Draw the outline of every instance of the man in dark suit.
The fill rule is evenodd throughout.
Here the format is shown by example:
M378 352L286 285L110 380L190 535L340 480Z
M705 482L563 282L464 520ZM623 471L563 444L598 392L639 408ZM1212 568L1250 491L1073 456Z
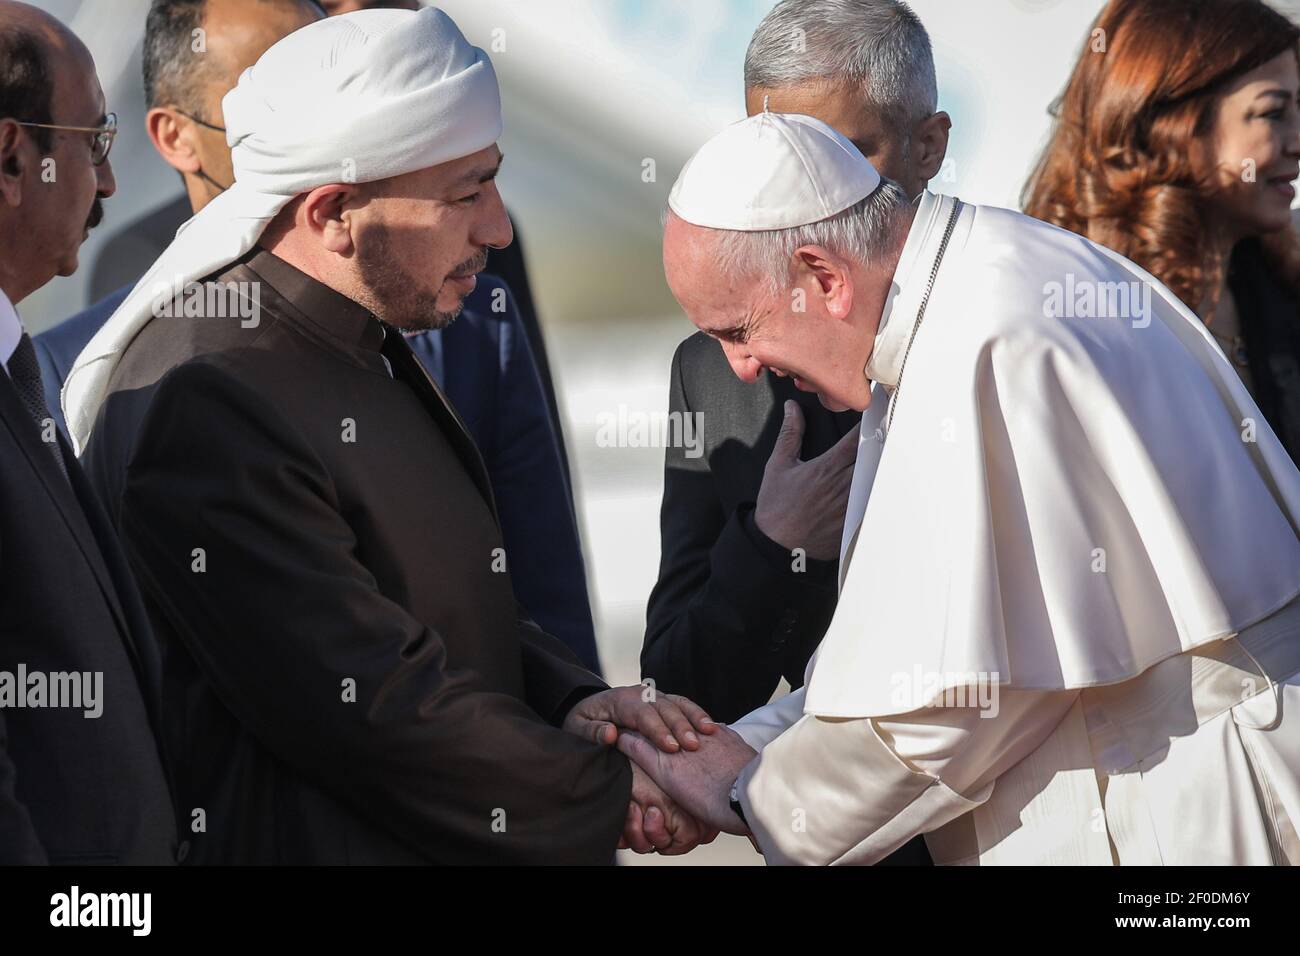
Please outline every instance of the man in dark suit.
M465 419L483 455L498 503L518 597L540 625L567 644L590 670L600 670L580 540L554 402L540 373L515 287L485 275L453 327L413 333L409 343ZM221 193L233 179L229 148L223 135L220 100L243 72L275 41L322 16L312 0L154 0L146 26L144 63L148 135L162 158L182 174L188 202L169 204L126 230L126 241L111 243L101 259L109 259L115 284L106 298L36 338L51 409L59 408L58 393L75 359L165 247L183 221ZM528 289L516 243L491 253L492 267L509 269ZM204 29L210 53L196 58L190 48L194 29ZM98 274L111 268L101 261Z
M755 382L741 382L732 371L716 342L699 332L679 345L671 367L670 413L701 414L703 453L691 458L684 447L667 447L661 522L661 575L650 598L642 670L660 688L702 702L718 720L732 721L767 702L783 676L794 688L802 685L804 668L830 621L835 605L839 539L848 487L857 448L855 430L861 415L825 411L814 395L798 391L786 377L765 376ZM789 532L766 533L754 517L759 498L788 522ZM797 410L785 413L785 402L795 403Z
M23 330L13 306L55 276L74 272L79 247L116 187L106 153L112 135L93 131L106 126L103 97L88 50L51 17L23 4L1 2L0 7L0 679L0 864L173 863L178 854L174 811L156 735L160 664L143 608L111 528L69 445L50 417L31 339ZM52 181L41 176L50 163L59 171Z
M697 331L679 346L672 361L669 411L701 415L704 455L690 459L683 448L666 449L659 576L649 601L641 671L661 689L687 695L727 722L767 703L783 677L793 689L802 686L805 668L833 617L843 516L857 445L858 412L832 413L778 369L732 368L717 342ZM911 9L899 0L781 0L757 27L745 59L746 104L750 116L762 110L810 115L841 131L885 174L915 198L942 166L951 122L937 109L935 73L928 34ZM919 838L895 854L896 862L929 860Z

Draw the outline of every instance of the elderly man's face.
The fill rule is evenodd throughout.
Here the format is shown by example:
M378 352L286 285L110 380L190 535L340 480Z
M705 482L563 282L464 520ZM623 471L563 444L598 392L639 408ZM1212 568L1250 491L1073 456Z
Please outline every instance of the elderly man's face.
M664 236L665 275L673 294L694 325L719 342L735 374L744 382L755 383L765 370L790 378L798 389L815 393L829 410L865 409L870 401L870 386L862 373L873 344L880 311L877 307L874 321L864 314L874 306L874 291L861 282L855 291L851 275L829 280L833 283L848 281L848 287L826 288L827 274L797 267L791 287L772 292L763 277L729 278L715 269L717 232L687 223L670 213Z
M495 181L502 155L495 145L464 158L381 182L358 211L355 239L360 277L375 305L371 309L391 325L409 331L446 326L459 312L464 299L476 286L475 274L485 268L488 249L508 246L514 235Z
M54 275L70 276L77 269L80 246L103 215L102 200L113 195L116 187L110 159L97 166L92 164L93 133L61 130L52 132L50 154L38 160L33 147L28 183L30 206L28 241L34 260L49 272L41 278L41 285ZM81 43L67 34L49 50L51 72L55 78L51 102L52 124L82 127L100 127L105 121L105 100L91 56ZM49 177L44 176L46 160L52 160Z

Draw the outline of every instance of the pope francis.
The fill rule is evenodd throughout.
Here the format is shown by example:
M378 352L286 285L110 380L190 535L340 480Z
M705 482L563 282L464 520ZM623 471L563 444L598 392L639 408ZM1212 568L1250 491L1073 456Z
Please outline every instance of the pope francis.
M1300 864L1300 476L1203 324L1149 273L1088 240L1015 213L925 192L913 205L838 133L810 117L763 112L727 128L692 156L672 190L664 236L666 279L693 324L719 340L737 376L787 375L831 408L864 410L841 553L839 606L801 690L747 716L693 753L665 754L628 732L619 745L700 818L730 832L749 833L770 863L867 864L923 832L936 862L954 864Z

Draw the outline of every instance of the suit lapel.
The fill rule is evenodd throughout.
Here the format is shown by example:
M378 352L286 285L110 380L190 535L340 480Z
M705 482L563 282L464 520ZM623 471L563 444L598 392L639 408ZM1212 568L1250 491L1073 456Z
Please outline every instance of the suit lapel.
M157 704L153 696L161 689L161 664L156 647L150 639L137 644L138 637L148 634L147 615L139 601L134 582L113 529L97 495L79 464L68 469L76 499L82 504L79 510L97 546L95 552L102 572L101 581L107 580L110 586L104 593L117 618L127 647L143 686L147 691L144 695L152 712ZM66 462L76 462L75 453L65 435L60 431L59 436Z
M82 476L64 478L50 452L43 447L38 430L30 419L7 375L0 375L0 415L18 447L23 453L77 543L82 554L97 580L137 670L140 664L127 621L117 596L115 584L104 562L98 542L86 518L71 481L78 481ZM70 446L59 433L60 443L70 474L80 467Z

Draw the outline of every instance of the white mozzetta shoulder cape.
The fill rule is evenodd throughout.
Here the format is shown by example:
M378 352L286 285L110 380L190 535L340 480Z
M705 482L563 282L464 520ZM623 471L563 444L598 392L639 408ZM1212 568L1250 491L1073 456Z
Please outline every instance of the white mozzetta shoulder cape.
M966 205L959 217L906 365L889 434L882 444L884 385L893 385L953 199L926 194L908 240L869 370L879 383L864 419L845 532L841 595L835 617L810 668L805 712L839 718L902 714L933 702L941 691L981 680L1028 690L1079 688L1127 680L1167 657L1234 633L1282 607L1300 592L1300 475L1201 321L1143 269L1081 237L1010 211Z

